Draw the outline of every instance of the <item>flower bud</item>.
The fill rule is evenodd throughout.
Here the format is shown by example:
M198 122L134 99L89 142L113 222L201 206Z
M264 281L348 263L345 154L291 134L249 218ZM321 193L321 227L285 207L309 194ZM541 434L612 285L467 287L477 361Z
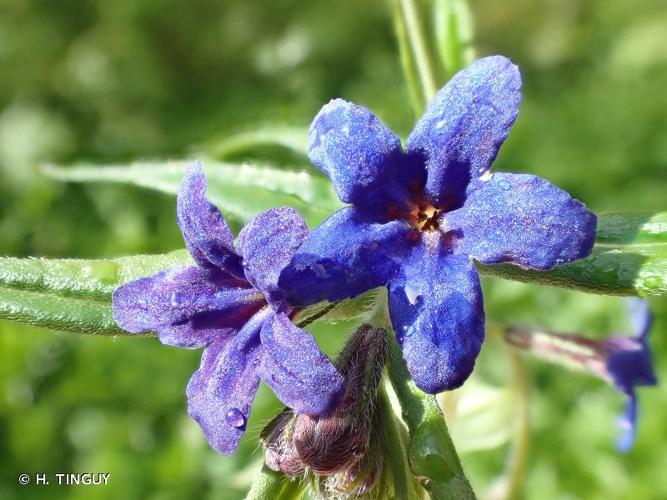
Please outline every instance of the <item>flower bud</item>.
M382 471L382 455L379 451L379 441L377 432L379 425L376 409L376 397L388 351L388 333L364 324L351 338L343 349L335 364L345 379L345 392L339 403L329 414L322 416L295 414L287 408L269 424L262 434L262 444L266 451L266 465L289 476L300 476L307 472L313 475L320 490L358 495L370 490L377 481Z

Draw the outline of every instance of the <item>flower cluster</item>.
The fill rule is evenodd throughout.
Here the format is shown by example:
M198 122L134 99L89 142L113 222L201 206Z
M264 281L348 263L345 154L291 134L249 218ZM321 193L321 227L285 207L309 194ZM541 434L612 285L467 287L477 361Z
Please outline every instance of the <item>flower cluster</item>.
M391 320L410 373L418 386L430 394L459 387L472 371L484 337L485 319L481 288L473 258L484 264L510 262L525 268L544 269L589 255L594 241L597 218L585 206L545 180L528 174L490 173L491 165L517 116L521 81L517 67L501 56L483 58L455 76L435 97L402 148L400 139L367 109L338 99L324 106L311 125L309 155L312 163L329 177L340 199L351 206L339 210L310 234L298 213L286 208L269 210L248 223L235 242L222 216L205 198L205 179L200 165L193 166L186 175L178 199L178 221L196 266L171 269L120 287L114 295L115 320L129 332L156 331L162 343L184 347L205 347L201 365L186 389L190 414L199 422L215 450L233 452L242 433L261 377L294 412L321 415L331 410L343 392L342 376L318 349L310 335L290 323L295 310L322 300L336 301L387 285Z

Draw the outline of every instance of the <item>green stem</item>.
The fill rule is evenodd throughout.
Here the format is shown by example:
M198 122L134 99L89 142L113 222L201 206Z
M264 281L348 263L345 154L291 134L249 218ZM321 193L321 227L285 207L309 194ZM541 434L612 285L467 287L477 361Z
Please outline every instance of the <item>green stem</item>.
M437 90L435 74L427 48L428 46L417 11L416 0L399 0L401 9L400 9L405 22L408 37L423 90L424 96L427 102L431 100Z
M407 84L412 106L416 117L419 117L424 111L426 104L426 99L419 84L419 80L415 63L410 47L405 20L401 10L399 0L390 0L395 31L397 39L402 69Z
M246 496L246 500L299 500L303 495L303 489L299 483L291 480L279 472L273 471L264 464L255 479L250 490Z
M475 499L475 494L464 472L459 458L448 431L443 414L434 396L426 394L417 387L408 372L397 343L393 339L390 345L390 357L387 365L390 381L401 405L403 418L409 430L410 438L409 455L412 469L421 480L433 500L448 499Z
M434 31L441 62L448 77L450 77L473 61L474 57L473 36L474 31L472 17L466 0L434 0L433 7Z
M382 423L382 435L385 452L384 456L389 465L393 479L394 489L394 497L398 499L417 500L421 497L417 492L413 475L408 462L408 455L401 434L401 430L392 410L387 394L384 388L381 385L378 390L378 395L377 400L378 406L377 410L380 414L380 420Z
M508 461L506 474L507 482L505 498L509 500L514 500L520 498L527 470L531 434L530 433L529 392L529 376L522 360L513 346L506 346L510 359L512 370L513 384L518 396L517 401L517 416L514 445Z
M463 470L462 465L448 431L444 417L435 397L425 393L416 386L409 373L394 335L389 336L389 355L386 364L391 385L401 407L403 421L407 426L409 434L408 455L411 469L429 493L432 500L464 500L477 498ZM376 308L369 322L375 326L393 332L387 309L386 291L378 295Z

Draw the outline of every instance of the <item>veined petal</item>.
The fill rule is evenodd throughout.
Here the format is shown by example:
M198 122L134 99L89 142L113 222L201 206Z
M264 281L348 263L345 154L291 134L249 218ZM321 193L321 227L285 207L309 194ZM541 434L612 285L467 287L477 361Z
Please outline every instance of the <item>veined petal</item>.
M139 333L149 331L157 331L163 343L183 347L199 347L207 344L216 334L216 330L227 328L236 328L244 322L265 303L263 296L255 289L241 286L241 281L227 278L227 274L210 272L191 266L189 267L175 267L161 272L149 277L133 281L119 287L113 292L113 311L116 322L125 330L132 333Z
M206 199L206 180L204 170L199 162L194 162L187 170L180 187L177 199L177 218L188 250L198 264L205 268L216 268L224 271L238 278L243 278L240 256L235 253L233 245L233 236L227 224L219 210Z
M351 203L361 202L393 177L395 160L401 156L401 144L399 138L369 110L340 99L334 99L323 107L313 121L310 127L309 157L313 164L330 178L341 201Z
M296 210L288 207L281 207L268 210L252 219L242 230L239 235L236 244L243 258L243 265L247 279L258 289L263 291L269 296L275 295L278 288L278 280L281 272L288 264L296 251L308 236L308 228L303 219Z
M521 97L520 91L521 79L518 69L509 59L501 56L492 56L477 60L470 66L456 74L436 95L415 127L407 142L408 152L423 154L427 170L426 194L438 208L447 208L457 203L470 180L480 177L488 171L518 114Z
M220 453L229 454L234 452L245 430L252 403L258 388L259 378L254 372L262 353L259 334L263 322L268 314L262 310L252 318L237 335L224 339L218 339L209 345L203 353L201 365L189 381L187 389L188 409L190 416L198 422L211 446Z
M295 254L291 262L283 272L280 279L280 286L286 292L288 301L295 305L308 305L324 299L334 301L355 296L365 291L385 284L398 271L400 258L411 244L411 230L407 223L402 221L391 221L387 223L371 222L353 207L347 207L336 212L310 234L306 241Z
M286 314L278 313L269 318L261 329L261 339L264 353L257 372L283 403L297 412L318 415L326 413L334 407L343 392L343 379L329 358L319 350L312 336L307 332L293 325Z
M594 244L597 219L583 204L549 182L536 176L524 174L495 173L490 180L479 183L479 187L471 191L462 208L444 214L440 221L440 227L444 232L451 231L456 237L455 252L471 255L484 264L507 262L526 268L545 269L589 255Z
M447 253L439 239L438 233L428 233L420 246L414 249L409 258L404 261L402 271L389 285L389 304L390 316L409 371L417 386L429 394L457 388L471 375L484 338L484 315L482 295L477 272L471 260L463 255L453 256Z

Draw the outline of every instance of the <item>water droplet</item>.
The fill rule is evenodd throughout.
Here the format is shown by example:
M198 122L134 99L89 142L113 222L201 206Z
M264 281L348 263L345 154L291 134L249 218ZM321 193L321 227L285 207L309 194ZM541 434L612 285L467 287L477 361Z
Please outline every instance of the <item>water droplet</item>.
M485 182L490 180L492 179L494 174L489 170L484 171L484 169L480 169L480 180Z
M420 291L410 285L406 285L404 289L404 290L406 297L411 305L416 305L418 300L420 296Z
M244 430L246 425L246 418L244 414L240 410L236 408L230 408L227 412L225 416L225 420L226 420L228 424L235 428L239 429Z
M180 305L183 301L181 294L177 292L173 292L170 297L170 303L172 307L176 307Z

